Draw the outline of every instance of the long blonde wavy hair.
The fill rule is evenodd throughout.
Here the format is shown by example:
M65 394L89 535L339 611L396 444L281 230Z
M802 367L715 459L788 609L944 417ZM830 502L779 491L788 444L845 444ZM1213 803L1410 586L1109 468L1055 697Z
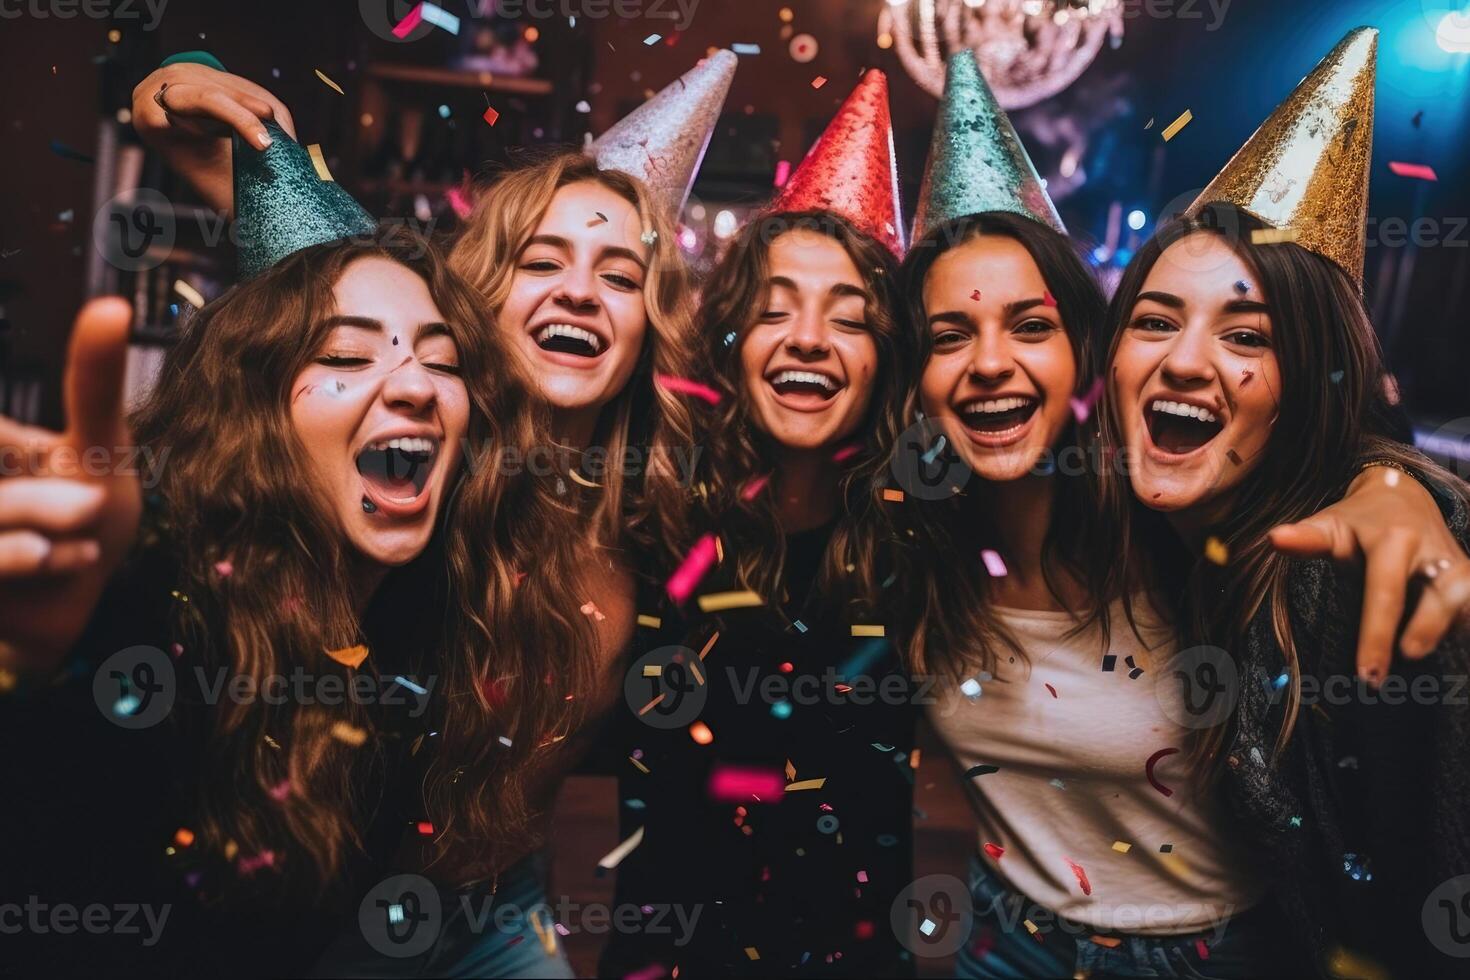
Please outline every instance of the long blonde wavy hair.
M677 250L673 222L638 178L617 170L601 170L591 158L578 152L560 152L501 173L480 196L450 254L450 266L481 292L492 320L498 320L510 294L518 258L560 189L577 183L597 183L634 205L646 231L655 233L643 293L649 328L636 370L625 389L602 410L597 438L611 460L622 459L625 448L688 447L693 445L693 419L687 397L654 384L655 374L686 378L692 374L693 300L688 268ZM602 543L613 547L631 543L641 554L678 560L675 542L684 540L690 488L679 485L678 469L663 451L649 452L641 481L630 485L617 465L610 466L602 488L587 495L584 488L572 487L572 492L585 494L580 505L583 515Z

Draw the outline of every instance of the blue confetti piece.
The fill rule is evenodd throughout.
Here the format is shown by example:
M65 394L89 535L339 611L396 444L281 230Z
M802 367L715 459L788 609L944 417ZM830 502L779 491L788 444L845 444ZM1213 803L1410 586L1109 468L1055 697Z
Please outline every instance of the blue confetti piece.
M771 714L778 719L783 720L790 718L792 714L793 710L791 703L782 699L772 704L771 709Z
M808 627L798 619L793 621L793 625L797 628L799 632L804 633L808 632Z
M638 810L643 810L646 806L645 802L640 799L629 799L624 801L624 805L631 809Z
M396 676L392 679L401 686L419 695L425 695L428 693L425 688L401 676Z
M735 43L731 45L731 50L738 55L760 55L760 47L758 44L744 43Z

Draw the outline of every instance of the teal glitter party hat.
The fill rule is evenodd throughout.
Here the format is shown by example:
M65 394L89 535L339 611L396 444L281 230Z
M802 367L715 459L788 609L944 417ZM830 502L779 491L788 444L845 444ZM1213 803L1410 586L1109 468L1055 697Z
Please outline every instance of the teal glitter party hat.
M1066 230L1014 128L985 81L972 51L967 49L949 57L944 94L941 101L923 181L911 241L917 241L944 222L972 214L991 211L1011 212L1029 217L1065 235Z
M378 223L342 187L319 176L307 151L284 132L273 120L264 122L273 142L264 152L250 148L236 135L233 148L234 173L235 231L238 247L238 272L241 279L251 278L288 256L304 248L349 237L374 234Z

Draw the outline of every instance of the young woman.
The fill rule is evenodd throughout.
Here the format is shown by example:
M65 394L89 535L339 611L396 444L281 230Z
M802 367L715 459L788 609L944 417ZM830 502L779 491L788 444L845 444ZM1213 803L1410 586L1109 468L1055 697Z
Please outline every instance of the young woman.
M888 545L877 492L886 458L867 449L897 438L905 372L894 320L897 235L893 199L885 193L864 198L823 177L839 170L868 171L861 188L889 187L886 90L877 71L860 84L776 203L739 232L706 287L700 313L703 371L721 400L699 437L705 444L695 530L718 564L697 580L673 569L660 628L641 631L628 694L619 771L623 834L641 842L618 865L617 902L641 907L682 928L618 933L605 952L601 973L618 976L653 967L709 975L901 975L912 970L890 927L889 908L910 877L913 709L898 659L879 629ZM715 613L711 600L742 594L744 606ZM882 148L856 145L842 135L852 129L868 133Z
M139 445L161 463L140 534L134 477L93 486L65 467L73 439L5 427L6 444L34 450L37 474L0 481L9 661L42 672L66 653L78 669L14 693L1 716L7 732L6 785L25 789L6 810L6 876L50 904L139 903L162 910L156 933L141 942L118 931L51 943L44 928L29 935L52 962L108 963L110 971L191 974L299 972L336 930L356 928L356 893L391 868L400 836L415 825L444 852L490 825L516 836L517 786L498 761L436 746L435 732L494 745L501 733L536 745L556 735L466 707L507 665L526 661L521 645L549 643L537 661L557 675L549 699L585 676L593 641L577 607L575 539L551 486L468 462L534 446L534 402L481 315L476 296L426 240L387 230L376 241L323 244L297 252L200 311L166 360L158 387L131 421ZM91 306L79 324L68 383L75 436L122 435L116 403L129 308ZM118 567L114 544L137 539L138 549ZM39 540L41 558L26 565L15 554Z
M1238 831L1226 801L1181 752L1197 724L1177 690L1158 680L1188 635L1117 584L1108 567L1117 559L1090 504L1087 471L1111 474L1112 454L1088 454L1073 419L1090 414L1087 346L1103 305L1089 274L1069 246L1024 154L974 70L957 72L952 62L949 83L969 90L946 93L946 105L977 105L993 122L967 131L1002 133L979 164L957 166L941 157L928 186L953 189L955 174L964 172L1006 211L946 219L944 193L929 197L930 231L913 246L904 270L912 333L925 361L918 393L923 412L938 422L950 450L982 479L961 497L923 512L907 641L918 666L950 680L931 718L960 763L975 797L981 846L969 881L979 928L959 955L960 974L970 976L1058 976L1083 971L1123 975L1248 976L1306 964L1304 944L1284 930L1267 899L1270 869ZM1304 519L1330 497L1270 522Z

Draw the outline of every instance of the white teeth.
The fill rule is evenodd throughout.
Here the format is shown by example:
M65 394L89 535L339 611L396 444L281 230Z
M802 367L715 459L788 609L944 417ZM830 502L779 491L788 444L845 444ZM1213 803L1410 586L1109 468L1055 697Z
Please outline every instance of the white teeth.
M1159 399L1153 402L1152 411L1189 418L1193 418L1205 422L1214 423L1218 421L1217 417L1207 409L1197 406Z
M788 370L778 373L770 382L774 385L793 382L813 383L820 385L830 391L836 390L838 386L834 379L821 373L805 371Z
M569 324L555 323L546 326L537 333L536 338L538 343L543 343L547 340L559 336L582 340L589 344L595 354L603 348L600 338L590 331Z
M368 448L373 450L382 451L393 449L405 452L424 454L435 452L435 441L427 438L419 438L403 437L370 444Z
M1022 408L1031 403L1031 398L1010 397L967 403L962 410L967 413L974 412L989 414L997 414L1016 410Z

